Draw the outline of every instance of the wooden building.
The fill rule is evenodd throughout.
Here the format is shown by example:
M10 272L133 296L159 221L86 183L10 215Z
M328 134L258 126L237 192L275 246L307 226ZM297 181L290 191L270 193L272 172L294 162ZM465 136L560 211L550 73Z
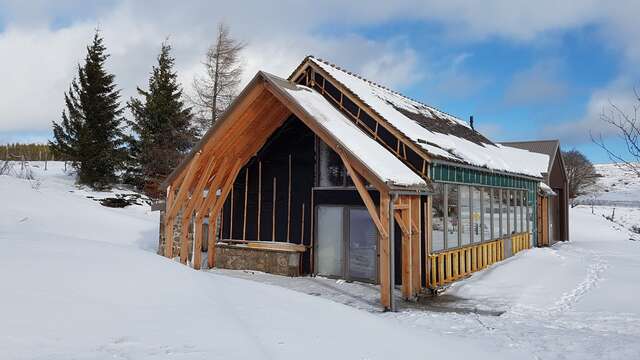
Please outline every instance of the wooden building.
M540 196L539 206L541 213L540 220L549 219L544 221L545 227L538 228L538 245L543 246L548 246L558 241L569 241L569 225L568 221L569 203L569 199L568 180L562 156L560 144L559 140L539 140L536 141L506 142L502 144L505 145L547 155L549 160L547 165L542 173L543 177L543 183L547 185L548 189L541 191Z
M547 155L494 143L474 129L473 125L318 59L307 56L286 80L260 71L238 97L232 106L165 182L166 200L162 205L160 251L169 258L178 257L195 268L210 267L251 268L290 275L314 274L380 284L382 307L393 309L392 287L400 285L404 299L414 299L425 290L436 289L536 244L537 192L544 175L538 170L549 162Z

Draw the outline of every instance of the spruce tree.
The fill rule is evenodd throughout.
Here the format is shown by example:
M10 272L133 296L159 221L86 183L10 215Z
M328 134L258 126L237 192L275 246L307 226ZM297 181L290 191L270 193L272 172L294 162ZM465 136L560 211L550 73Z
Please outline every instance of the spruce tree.
M192 117L191 108L185 106L182 99L182 90L177 81L177 75L173 68L175 59L171 56L171 46L166 42L162 44L161 51L157 58L157 64L152 69L148 83L148 90L137 89L140 98L133 98L127 103L134 119L128 122L133 134L129 139L130 157L130 166L128 170L129 180L142 189L150 196L156 198L160 196L159 185L177 165L194 144L196 137L196 131L192 126Z
M108 56L100 32L96 31L92 44L87 47L87 54L83 65L78 65L78 73L65 96L66 109L62 112L62 119L60 123L53 122L54 140L49 143L53 151L70 159L77 172L78 182L99 189L106 189L117 180L116 172L121 168L124 158L124 138L121 126L123 122L122 114L123 110L119 101L119 90L116 89L115 76L105 71L105 63Z

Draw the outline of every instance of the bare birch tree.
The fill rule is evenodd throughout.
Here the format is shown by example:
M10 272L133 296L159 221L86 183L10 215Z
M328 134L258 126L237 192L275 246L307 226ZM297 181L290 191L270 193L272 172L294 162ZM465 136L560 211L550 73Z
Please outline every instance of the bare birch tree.
M637 90L634 92L637 104L633 106L632 112L626 112L614 103L611 102L608 111L603 110L600 118L604 122L615 129L619 138L622 140L626 147L624 151L617 151L606 144L601 134L595 136L591 135L592 141L606 151L609 157L614 163L620 167L628 170L640 177L640 120L638 117L638 112L640 108L640 96Z
M206 72L205 76L195 76L193 86L195 94L193 101L198 113L196 119L199 130L203 133L211 127L224 112L236 96L241 79L242 71L242 66L240 54L246 44L231 37L229 27L223 23L219 25L215 42L210 46L203 62Z

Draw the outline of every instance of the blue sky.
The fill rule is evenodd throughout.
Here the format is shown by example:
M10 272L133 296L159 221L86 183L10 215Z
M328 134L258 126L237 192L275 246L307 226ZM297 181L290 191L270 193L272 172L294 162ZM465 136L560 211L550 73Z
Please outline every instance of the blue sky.
M636 1L621 1L609 6L589 0L574 5L542 0L537 3L493 0L478 4L454 1L398 1L391 4L367 2L367 13L362 12L362 3L282 1L272 6L260 2L242 1L214 6L208 2L184 1L177 12L175 2L100 1L89 4L74 0L22 2L0 0L0 53L12 55L0 57L0 67L11 70L9 79L0 84L0 95L8 100L0 117L0 143L19 141L45 141L50 135L50 123L59 119L63 106L63 96L96 26L100 26L112 55L109 66L115 74L125 100L133 94L136 86L144 84L160 43L168 36L174 47L179 75L188 94L193 77L202 72L200 61L220 20L229 24L234 34L248 44L245 54L245 82L259 69L286 76L307 53L319 56L466 120L473 114L478 128L494 140L514 140L560 138L565 149L576 148L584 152L595 162L607 162L607 156L589 140L589 133L602 134L617 149L621 145L598 117L610 101L630 110L634 104L633 88L640 86L640 24L631 14L640 9Z

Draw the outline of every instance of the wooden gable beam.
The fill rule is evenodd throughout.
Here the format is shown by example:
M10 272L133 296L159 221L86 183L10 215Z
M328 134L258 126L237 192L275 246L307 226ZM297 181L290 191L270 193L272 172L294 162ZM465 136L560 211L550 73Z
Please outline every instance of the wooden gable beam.
M406 223L401 212L399 211L395 211L394 217L401 230L403 234L409 236L410 232L409 228Z
M341 146L327 130L318 125L315 119L307 113L308 112L292 99L290 95L282 93L282 90L278 89L277 85L273 85L269 79L265 78L266 82L265 87L283 104L324 142L333 150L338 152ZM380 191L388 191L388 185L380 179L358 159L347 150L343 153L350 161L351 166L366 179L366 180Z
M261 101L261 96L266 95L263 80L259 75L256 75L229 107L228 109L210 130L205 134L192 151L191 154L204 150L204 152L210 151L219 141L220 137L227 133L227 129L237 123L232 119L242 114L248 109ZM185 177L189 162L194 158L190 155L178 165L178 166L167 178L162 185L165 186L172 185L177 188L181 178Z
M378 230L383 236L387 236L386 230L381 221L377 210L375 204L369 194L360 176L352 167L349 160L345 155L343 150L340 148L339 154L346 169L351 178L371 217Z
M187 263L188 248L188 227L192 217L193 211L204 199L204 190L209 178L215 167L217 160L215 157L211 156L207 162L207 166L203 173L201 174L196 186L182 214L182 224L180 259L182 263ZM196 238L201 237L202 227L202 219L195 218L194 227L194 231ZM198 224L200 224L200 228L198 228Z
M221 190L221 195L217 198L209 215L210 223L213 221L210 219L217 219L220 211L225 202L228 195L242 166L242 162L240 158L238 158L235 163L232 169L226 179L222 189ZM210 238L208 246L208 267L211 268L215 267L215 259L216 249L215 238L212 242Z
M199 150L195 155L190 164L187 172L183 182L179 189L178 194L176 195L174 203L171 207L166 214L167 217L174 217L188 195L190 184L194 176L199 163L201 153Z
M172 203L167 202L167 210L165 214L165 256L169 258L173 257L173 240L174 235L173 231L174 219L186 196L188 185L192 178L200 156L200 151L194 157L190 165L184 180L183 183L174 199L172 194L168 194L168 200L171 196ZM170 191L173 191L173 187L169 186Z

